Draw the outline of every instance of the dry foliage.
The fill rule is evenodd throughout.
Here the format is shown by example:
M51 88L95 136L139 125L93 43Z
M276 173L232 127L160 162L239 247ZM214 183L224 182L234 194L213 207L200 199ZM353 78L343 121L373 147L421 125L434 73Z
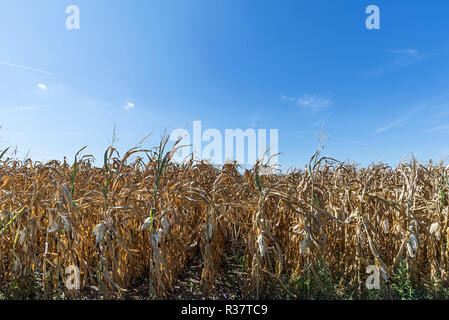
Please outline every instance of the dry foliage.
M247 293L251 297L257 297L267 282L278 282L288 291L282 282L281 275L301 275L307 269L319 280L315 266L324 264L336 276L355 289L363 290L366 266L375 264L381 268L383 279L387 281L400 260L405 259L414 285L422 285L429 274L448 282L449 255L447 247L449 239L447 166L430 164L423 166L415 161L393 168L381 164L363 168L319 157L320 152L316 153L305 170L294 170L284 174L260 175L261 161L241 175L237 164L229 162L219 169L205 162L187 161L180 165L169 161L177 148L164 154L166 140L153 150L131 149L122 159L113 147L107 148L103 168L94 167L91 155L81 157L72 165L55 161L43 163L8 158L0 162L0 284L31 276L40 280L44 289L49 294L62 287L66 266L75 265L80 268L81 290L94 286L103 297L119 296L131 286L132 281L150 275L149 290L152 297L164 298L181 272L187 267L191 258L201 255L203 260L202 284L205 290L212 289L230 240L245 243L248 265Z

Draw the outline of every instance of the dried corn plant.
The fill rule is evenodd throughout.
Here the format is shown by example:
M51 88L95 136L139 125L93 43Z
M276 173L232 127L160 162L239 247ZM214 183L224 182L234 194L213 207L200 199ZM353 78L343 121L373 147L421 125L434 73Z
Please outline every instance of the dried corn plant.
M346 286L360 292L364 290L365 270L368 265L377 265L387 285L401 260L405 262L414 287L425 286L429 277L441 279L447 286L449 282L449 229L448 220L449 168L440 163L423 165L414 159L395 168L380 163L364 168L320 156L320 149L315 153L307 169L261 176L259 171L264 164L260 161L250 170L241 171L236 163L228 162L220 168L203 161L187 160L180 164L170 160L178 148L177 142L170 151L165 152L168 139L164 138L159 146L151 150L135 147L122 156L112 145L106 150L102 167L95 167L93 156L81 156L84 148L76 154L74 163L21 161L8 157L8 149L0 153L0 281L2 285L22 279L32 279L40 284L47 297L62 289L69 297L78 298L84 289L95 288L101 298L121 297L131 288L134 281L149 277L148 287L152 298L165 298L173 288L174 281L187 269L193 258L200 256L203 260L201 282L206 291L213 290L229 245L238 242L245 245L248 264L247 294L258 299L263 289L276 282L293 297L284 281L294 275L301 277L312 276L320 284L318 268L323 265ZM79 267L81 291L77 295L64 287L66 268L72 265Z

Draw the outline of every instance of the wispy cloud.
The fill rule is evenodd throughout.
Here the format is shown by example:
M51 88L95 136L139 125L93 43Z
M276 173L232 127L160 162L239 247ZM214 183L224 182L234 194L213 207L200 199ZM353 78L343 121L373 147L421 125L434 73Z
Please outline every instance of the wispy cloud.
M448 134L449 132L449 125L440 125L442 126L437 126L429 129L424 132L426 133L439 133Z
M41 83L40 83L36 85L38 86L37 87L42 90L47 91L48 89L49 88L45 85Z
M286 96L285 95L281 96L281 100L286 103L295 102L300 106L305 109L312 110L316 111L327 107L332 104L332 100L329 93L325 95L311 94L304 94L298 97Z
M250 126L254 128L257 127L258 124L260 120L262 115L259 113L252 115L249 120L250 120Z
M381 75L385 73L392 72L401 69L432 57L447 53L449 50L442 50L437 52L429 53L424 53L417 49L406 49L396 50L388 49L384 51L389 54L389 61L384 65L367 71L363 74L369 77L373 77Z
M298 99L298 104L301 106L305 108L314 109L320 109L326 107L330 105L332 101L330 98L330 94L329 94L322 96L315 94L304 94L303 96Z
M426 109L428 110L428 114L430 118L427 121L427 123L431 123L435 125L440 124L446 124L448 121L447 117L449 116L449 93L446 94L438 97L434 99L433 103L430 108Z
M400 117L384 126L377 129L372 132L372 134L378 134L389 130L398 127L407 125L407 122L417 113L423 110L436 110L442 107L447 107L447 102L448 94L441 94L443 95L436 96L416 104L411 108L407 111L404 112L403 116Z
M129 102L125 105L124 109L125 108L126 110L130 110L134 108L135 106L133 103Z
M368 144L353 140L346 139L342 138L334 137L336 136L332 136L329 138L344 142L357 145L364 146L368 146Z
M393 128L399 127L407 124L407 121L415 114L425 108L429 106L429 101L418 104L408 110L403 116L388 124L373 131L372 134L378 134L384 132Z
M405 122L406 118L407 117L402 117L404 118L400 118L390 123L385 126L381 127L377 129L372 132L374 134L382 133L383 132L396 127L399 126Z
M62 75L57 73L51 72L36 68L22 65L15 64L3 61L0 61L0 64L16 68L27 70L44 74L60 77L62 77Z
M11 108L14 111L38 111L42 109L40 106L31 105L29 106L19 106Z
M393 55L393 61L394 65L398 68L400 68L413 64L430 57L434 55L430 54L424 54L420 52L420 51L416 49L413 49L395 50L388 49L384 51Z
M292 97L283 95L282 97L281 95L281 100L284 102L289 103L287 102L291 102L297 99L296 97Z

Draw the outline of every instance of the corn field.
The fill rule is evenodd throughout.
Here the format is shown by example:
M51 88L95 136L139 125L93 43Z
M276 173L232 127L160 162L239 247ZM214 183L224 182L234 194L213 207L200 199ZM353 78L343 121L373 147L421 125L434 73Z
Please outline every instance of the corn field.
M317 267L324 266L346 287L360 293L365 290L366 268L375 264L381 272L381 285L386 288L400 261L405 262L413 287L427 286L430 279L437 278L447 285L449 278L449 228L448 221L449 167L444 167L442 163L422 165L414 159L395 168L380 164L364 168L320 156L320 149L315 153L306 167L267 175L260 174L266 162L259 160L251 170L241 170L235 161L218 167L204 161L185 160L181 165L170 160L180 146L165 152L168 139L163 139L158 147L152 149L132 148L122 158L113 146L105 151L102 167L95 167L92 155L81 156L83 149L78 152L73 163L53 161L46 163L9 159L4 151L0 160L0 285L26 279L38 279L43 291L49 296L62 289L68 297L77 298L84 289L94 287L104 298L121 297L137 279L147 278L149 298L164 299L173 288L174 282L196 256L202 259L201 286L205 292L213 290L229 245L238 242L245 248L247 274L244 293L251 298L260 298L261 292L270 285L277 284L290 296L297 297L287 286L288 278L310 275L321 285ZM67 266L78 266L80 273L80 290L73 292L64 287Z

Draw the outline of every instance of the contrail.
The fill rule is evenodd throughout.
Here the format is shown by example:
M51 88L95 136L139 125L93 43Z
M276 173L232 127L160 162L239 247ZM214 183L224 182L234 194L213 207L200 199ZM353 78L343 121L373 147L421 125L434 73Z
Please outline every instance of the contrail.
M330 137L340 141L354 144L363 146L367 146L369 145L358 141L345 139L336 137L334 136L332 136Z
M62 75L60 74L55 73L42 70L30 67L14 64L2 61L0 61L0 65L1 64L9 66L23 69L32 71L41 73L55 76L62 77Z

